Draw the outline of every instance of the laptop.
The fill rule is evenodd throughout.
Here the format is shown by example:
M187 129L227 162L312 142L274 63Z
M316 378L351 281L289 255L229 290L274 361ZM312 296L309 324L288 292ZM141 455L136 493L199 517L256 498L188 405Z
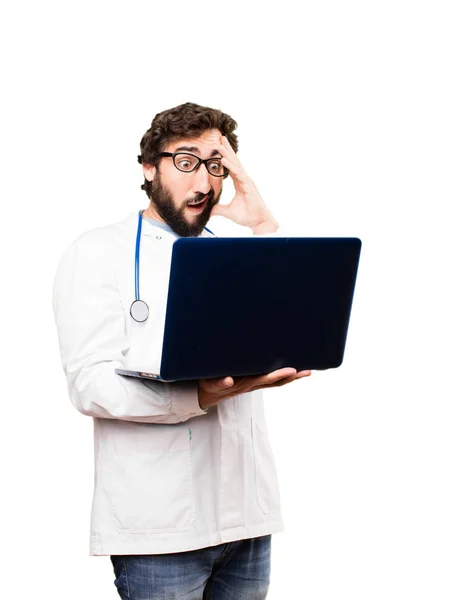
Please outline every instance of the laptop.
M168 382L229 376L250 376L268 373L284 367L293 367L299 370L321 370L339 367L343 361L362 241L357 238L256 237L252 238L184 238L176 239L173 246L160 372L154 373L116 369L117 374Z

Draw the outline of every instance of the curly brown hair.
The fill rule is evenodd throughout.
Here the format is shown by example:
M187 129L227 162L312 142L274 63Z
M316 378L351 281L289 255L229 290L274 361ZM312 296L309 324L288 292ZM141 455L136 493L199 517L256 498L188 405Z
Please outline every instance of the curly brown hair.
M228 140L234 151L238 152L238 140L234 131L237 127L236 121L228 115L217 109L202 106L188 102L156 114L149 129L145 132L140 143L141 153L138 157L138 163L151 164L158 168L159 155L165 148L168 143L187 137L198 137L205 131L211 129L218 129ZM151 183L145 179L141 187L150 199Z

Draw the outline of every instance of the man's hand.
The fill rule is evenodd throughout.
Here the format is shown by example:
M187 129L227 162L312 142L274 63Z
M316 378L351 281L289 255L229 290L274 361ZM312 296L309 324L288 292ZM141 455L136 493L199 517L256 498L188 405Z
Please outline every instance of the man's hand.
M222 216L227 218L240 225L250 227L255 234L271 233L277 230L278 224L264 203L254 183L246 173L239 159L225 136L221 137L222 142L218 149L222 156L221 162L228 169L234 184L236 194L232 201L227 205L215 205L210 216Z
M312 375L310 370L297 372L295 368L283 368L266 375L235 378L230 376L226 377L210 379L203 379L199 380L198 398L200 406L203 410L215 405L225 399L259 389L281 386L291 382Z

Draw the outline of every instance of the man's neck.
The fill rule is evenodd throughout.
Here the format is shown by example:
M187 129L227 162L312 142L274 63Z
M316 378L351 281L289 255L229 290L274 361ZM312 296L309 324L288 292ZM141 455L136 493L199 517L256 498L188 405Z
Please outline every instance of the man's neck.
M153 219L165 224L167 224L165 222L153 207L151 203L150 206L142 212L143 217Z

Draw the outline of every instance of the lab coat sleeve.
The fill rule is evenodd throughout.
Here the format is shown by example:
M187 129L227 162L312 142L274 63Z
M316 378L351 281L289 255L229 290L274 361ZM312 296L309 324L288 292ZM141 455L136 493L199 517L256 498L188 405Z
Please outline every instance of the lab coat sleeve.
M100 418L118 419L137 422L171 424L182 422L192 417L207 414L199 407L197 382L178 382L169 384L158 382L145 382L140 379L121 376L115 373L115 368L123 368L125 354L130 346L125 331L125 315L119 296L110 249L104 251L104 239L82 236L69 247L61 259L56 273L53 290L53 307L58 334L62 365L67 378L69 396L74 406L83 414Z

